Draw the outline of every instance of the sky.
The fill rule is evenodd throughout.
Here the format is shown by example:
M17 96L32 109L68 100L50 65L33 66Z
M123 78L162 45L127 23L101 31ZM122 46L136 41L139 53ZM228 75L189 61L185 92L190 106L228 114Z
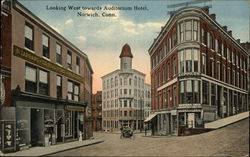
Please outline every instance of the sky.
M148 49L161 30L161 27L165 25L169 18L168 10L173 12L174 8L167 8L167 5L185 2L189 1L179 0L175 1L165 0L157 0L153 1L147 0L99 0L97 1L91 0L17 0L20 2L28 9L58 32L84 52L88 56L94 72L93 77L93 93L101 89L101 77L119 68L120 66L120 60L119 56L123 45L128 44L130 45L133 56L133 68L146 74L145 82L150 84L150 57L148 53ZM216 14L216 21L222 26L226 25L228 30L232 30L232 34L235 39L239 39L243 42L250 41L249 36L250 32L249 28L250 22L250 0L230 0L226 1L218 0L214 0L206 3L196 4L195 6L211 5L210 12ZM83 7L109 7L113 6L124 7L132 7L136 6L141 7L146 7L148 10L105 10L93 11L80 9L76 10L69 10L68 6ZM91 17L77 16L78 12L85 13L98 13L99 17ZM116 17L103 17L102 15L103 11L107 14L114 14ZM66 7L66 11L51 9L49 8L57 8Z

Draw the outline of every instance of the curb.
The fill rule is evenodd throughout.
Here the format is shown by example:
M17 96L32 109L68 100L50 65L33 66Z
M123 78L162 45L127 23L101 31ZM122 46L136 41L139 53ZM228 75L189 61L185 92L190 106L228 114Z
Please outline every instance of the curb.
M71 148L62 150L55 152L42 155L40 156L45 156L58 153L70 150L77 149L77 148L90 146L96 144L98 144L104 142L104 140L100 141L99 141L92 143L91 143L84 145Z

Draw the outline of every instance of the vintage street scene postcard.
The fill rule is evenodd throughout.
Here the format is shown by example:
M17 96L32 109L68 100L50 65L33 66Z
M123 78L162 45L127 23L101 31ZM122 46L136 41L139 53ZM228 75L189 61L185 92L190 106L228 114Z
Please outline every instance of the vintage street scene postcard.
M1 19L0 96L0 156L160 156L183 157L187 156L242 157L249 157L250 60L250 0L110 0L1 0Z

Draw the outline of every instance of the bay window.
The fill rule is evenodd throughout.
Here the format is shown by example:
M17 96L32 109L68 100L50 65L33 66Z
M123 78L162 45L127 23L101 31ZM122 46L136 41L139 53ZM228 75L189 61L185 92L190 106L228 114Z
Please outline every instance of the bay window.
M192 38L192 20L189 20L185 22L185 40L191 40Z
M192 72L192 53L191 49L186 49L185 55L187 56L185 58L186 62L186 72Z
M199 94L200 94L199 90L200 92L200 87L199 82L201 81L193 80L186 80L184 81L180 81L180 104L186 104L195 103L199 103L200 101Z

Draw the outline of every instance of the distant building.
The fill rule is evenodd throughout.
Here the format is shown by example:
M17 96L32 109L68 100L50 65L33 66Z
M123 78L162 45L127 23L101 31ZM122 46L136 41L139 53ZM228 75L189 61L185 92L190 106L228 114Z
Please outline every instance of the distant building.
M148 86L145 87L145 74L134 69L132 69L132 61L133 57L130 46L127 44L125 44L122 49L120 56L120 69L114 71L102 77L102 112L103 112L102 116L102 120L103 130L107 131L118 130L123 126L129 126L135 129L143 129L144 112L145 100L147 103L149 98L145 98L145 89L148 89Z
M1 36L4 45L1 50L1 55L4 60L1 63L1 76L4 76L3 83L6 90L1 90L1 95L5 93L4 100L1 96L1 106L1 112L0 116L1 128L1 149L4 151L14 151L26 149L30 147L55 145L60 143L67 142L89 138L91 133L86 125L86 107L91 105L92 82L92 77L93 71L87 55L79 49L17 1L6 1L13 4L9 5L10 12L5 13L1 11L1 25L3 25Z
M151 111L151 86L149 84L145 84L144 88L145 86L144 95L144 109L143 107L144 113L144 119L145 119L150 115Z
M249 77L249 73L247 69L249 53L241 46L239 41L235 40L232 35L232 31L228 31L226 26L220 26L216 20L215 14L209 14L208 6L204 8L194 7L186 7L176 11L170 18L163 28L158 36L150 47L149 52L151 60L151 82L152 92L151 90L152 109L155 113L150 117L153 128L153 134L182 134L182 128L190 128L203 127L204 123L210 122L219 119L234 115L249 110L249 105L247 105L247 96L249 89L247 78Z
M94 131L98 131L102 130L102 91L97 91L97 93L92 95L92 100L91 107L92 111L93 125L93 129Z

